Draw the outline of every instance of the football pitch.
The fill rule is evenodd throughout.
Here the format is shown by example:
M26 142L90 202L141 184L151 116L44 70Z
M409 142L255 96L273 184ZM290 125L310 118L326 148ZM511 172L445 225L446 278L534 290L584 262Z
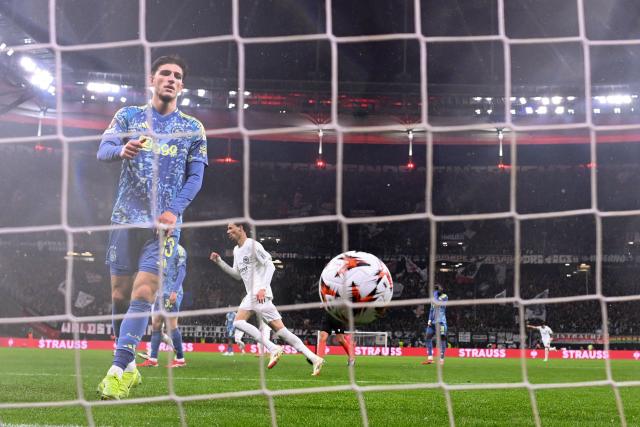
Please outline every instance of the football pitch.
M188 367L172 370L173 388L177 396L191 398L179 405L175 401L159 400L169 394L168 370L164 368L142 368L143 383L132 391L130 398L157 398L151 402L114 405L110 402L100 402L90 408L94 423L101 426L180 426L180 410L190 426L268 426L272 423L269 400L261 393L259 358L249 354L226 357L218 353L189 353L187 357ZM437 365L421 366L422 357L363 357L357 359L355 382L364 389L362 397L371 426L447 426L449 422L445 393L442 388L378 390L378 386L408 386L419 383L438 383ZM287 354L274 369L266 372L266 387L277 393L273 398L277 424L281 426L362 426L359 398L357 392L337 390L318 392L315 388L348 386L350 382L345 356L329 356L320 377L310 377L311 368L301 355ZM522 382L522 363L516 359L466 359L448 358L442 370L442 380L449 385L486 385L486 389L454 390L449 392L456 426L533 426L534 422L528 389L522 387L502 389L486 384ZM0 348L0 404L74 400L78 398L74 351ZM546 388L534 392L543 426L587 426L620 425L614 391L608 386L571 388ZM565 383L606 380L605 363L601 360L552 360L546 364L540 360L527 360L528 376L532 384ZM87 425L86 409L79 405L38 408L0 409L0 425ZM110 351L81 351L81 382L85 399L97 401L95 388L112 362ZM640 426L640 385L619 388L628 426ZM640 361L611 361L613 377L616 381L640 381ZM220 399L198 399L207 394L222 394ZM254 390L254 395L239 397L234 393ZM280 395L282 390L293 390L296 394ZM165 366L168 354L161 354L161 362Z

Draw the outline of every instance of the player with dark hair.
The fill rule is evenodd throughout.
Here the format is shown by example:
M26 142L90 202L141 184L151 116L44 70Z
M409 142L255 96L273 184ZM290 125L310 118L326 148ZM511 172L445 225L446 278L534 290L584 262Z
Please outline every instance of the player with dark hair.
M299 338L286 328L278 311L273 303L273 294L271 288L271 280L275 271L275 267L270 255L260 243L248 237L244 224L229 223L227 229L228 237L237 244L233 250L234 259L232 267L225 263L217 252L212 252L209 259L216 264L226 273L235 279L243 281L247 294L242 300L233 323L234 327L250 336L257 342L263 344L271 355L267 368L272 369L284 353L282 347L263 337L258 329L247 322L254 312L275 331L275 336L288 343L298 351L306 356L313 366L312 376L318 376L325 359L310 351Z
M114 228L110 233L107 254L107 263L110 267L114 314L127 313L120 326L116 325L117 346L112 365L98 389L102 399L120 399L127 396L131 387L142 381L134 360L136 348L146 329L150 312L160 285L160 265L164 257L169 257L179 242L182 214L201 188L205 166L208 162L206 138L202 124L196 119L181 112L177 107L177 99L183 88L187 65L177 56L163 56L154 61L149 79L153 94L150 102L146 105L125 107L119 110L104 133L97 154L99 160L107 162L121 162L121 172L111 219L112 224L128 226Z
M434 284L433 301L430 307L426 330L427 360L421 363L424 365L433 363L433 340L437 333L440 337L440 363L444 365L445 352L447 345L447 332L446 309L445 303L448 301L448 297L440 284Z

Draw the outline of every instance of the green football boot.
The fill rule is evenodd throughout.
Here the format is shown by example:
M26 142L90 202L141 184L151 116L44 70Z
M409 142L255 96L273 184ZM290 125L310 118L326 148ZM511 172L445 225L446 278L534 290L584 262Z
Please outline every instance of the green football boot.
M129 389L124 380L120 378L116 375L107 375L101 382L98 386L98 392L102 400L119 400L127 397L129 393Z
M142 377L138 369L136 368L132 371L126 371L123 373L122 380L125 384L129 390L141 384L142 382Z

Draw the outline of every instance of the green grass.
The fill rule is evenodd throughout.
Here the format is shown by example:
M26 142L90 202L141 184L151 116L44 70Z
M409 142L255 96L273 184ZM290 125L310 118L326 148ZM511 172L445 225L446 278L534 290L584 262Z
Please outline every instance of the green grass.
M192 400L180 405L173 401L118 405L99 403L88 411L80 405L46 408L0 409L0 425L86 425L90 415L96 425L123 426L179 426L181 409L190 426L271 426L270 402L266 396L260 394L246 397L229 396L222 399ZM79 398L73 351L66 351L1 348L0 353L0 403L21 402L71 401ZM173 390L177 396L198 396L260 389L259 359L251 355L225 357L219 354L188 354L188 368L173 370ZM581 426L620 425L613 389L607 386L542 389L534 392L543 426ZM452 390L449 394L457 426L534 426L529 390L525 388L502 389L489 387L481 390ZM365 392L361 396L371 426L448 425L447 397L441 388ZM361 426L361 400L354 391L333 391L329 392L274 396L273 400L278 426ZM358 357L356 369L356 382L363 387L437 382L437 365L422 366L418 357ZM271 390L302 389L323 386L342 386L350 384L345 356L330 356L321 376L316 378L310 376L311 368L300 355L285 355L277 367L266 373L266 387ZM513 383L522 381L521 360L460 359L449 358L443 368L443 381L450 385ZM606 379L604 362L587 360L553 360L546 364L539 360L528 360L527 365L529 381L534 384L580 382ZM83 396L91 402L96 402L95 388L110 365L112 355L106 351L81 351L81 380ZM132 398L167 396L169 391L168 370L161 368L142 369L143 384L132 391ZM628 426L640 425L640 387L622 387L620 393ZM635 361L612 361L613 378L618 381L640 381L640 363Z

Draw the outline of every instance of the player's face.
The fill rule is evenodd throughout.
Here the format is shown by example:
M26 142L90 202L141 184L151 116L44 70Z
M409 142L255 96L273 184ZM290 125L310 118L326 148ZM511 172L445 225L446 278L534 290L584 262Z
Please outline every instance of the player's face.
M170 102L176 99L178 95L183 89L183 71L181 67L175 64L165 64L160 66L153 76L151 78L151 83L154 90L154 94L164 102Z
M227 234L228 238L236 242L241 238L243 231L243 229L235 224L231 223L229 223L227 229Z

